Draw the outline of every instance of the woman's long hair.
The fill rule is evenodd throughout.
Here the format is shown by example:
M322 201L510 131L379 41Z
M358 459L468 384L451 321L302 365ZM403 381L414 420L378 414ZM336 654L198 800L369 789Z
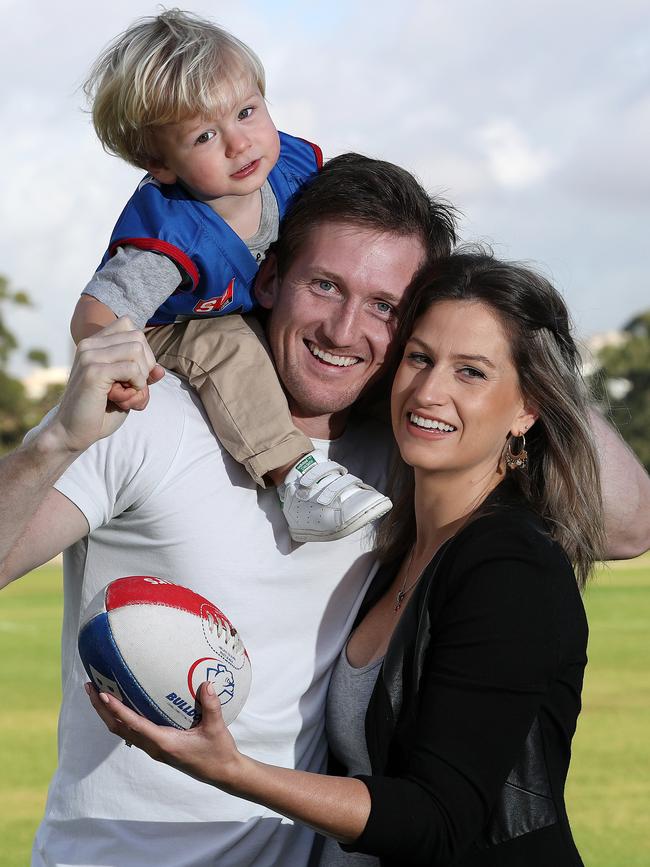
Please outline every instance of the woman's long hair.
M409 291L409 300L395 340L400 357L417 320L431 307L442 300L481 301L497 314L506 331L522 394L540 416L527 434L528 469L508 470L508 475L532 508L542 517L552 537L562 546L574 565L579 586L583 588L595 560L600 559L605 548L598 458L590 429L587 393L580 371L579 355L571 333L569 314L562 298L547 280L527 267L498 260L481 247L462 248L418 273ZM414 490L413 470L395 455L390 493L395 505L378 529L379 555L387 563L404 557L415 539Z

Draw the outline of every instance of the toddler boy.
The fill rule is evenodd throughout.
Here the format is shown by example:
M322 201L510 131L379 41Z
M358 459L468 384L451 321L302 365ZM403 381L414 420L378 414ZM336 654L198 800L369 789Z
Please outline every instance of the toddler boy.
M147 337L160 361L183 376L197 389L217 436L236 461L243 464L257 484L276 483L292 538L297 541L325 541L345 537L391 509L390 500L314 449L311 441L294 426L259 325L241 317L253 307L252 285L266 250L277 237L279 222L293 193L322 165L319 147L277 131L266 107L264 71L259 59L246 45L210 22L175 10L140 20L113 41L97 61L85 86L93 106L93 123L104 148L148 172L120 216L99 269L83 291L70 326L76 342L124 314L139 327L149 326ZM179 339L177 322L202 317L214 317L214 339L209 346L195 343L181 353L170 351ZM109 396L121 408L137 408L142 398L116 386Z

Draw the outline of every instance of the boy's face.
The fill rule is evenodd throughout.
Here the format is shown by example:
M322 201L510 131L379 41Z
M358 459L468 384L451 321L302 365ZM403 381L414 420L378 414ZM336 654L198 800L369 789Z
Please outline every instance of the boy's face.
M197 199L208 202L230 196L237 197L246 196L260 189L278 159L280 146L278 133L268 112L265 102L256 85L252 85L248 95L230 103L225 110L209 118L197 116L178 123L164 125L154 131L153 142L158 156L145 167L161 183L170 184L179 181Z

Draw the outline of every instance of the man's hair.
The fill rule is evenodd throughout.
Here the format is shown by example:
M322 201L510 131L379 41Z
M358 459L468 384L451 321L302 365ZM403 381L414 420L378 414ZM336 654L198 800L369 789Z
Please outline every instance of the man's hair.
M579 354L572 336L570 316L562 297L546 279L528 267L495 259L490 251L477 245L465 248L423 270L412 284L410 301L399 326L395 347L401 355L417 321L436 304L445 301L479 302L490 308L504 327L523 398L535 409L539 418L526 434L528 469L509 471L509 477L533 509L544 519L551 536L559 542L575 566L579 585L583 587L594 562L603 556L604 535L599 463L589 421L587 391L581 375ZM405 556L414 540L413 470L400 461L395 466L391 496L395 504L379 531L380 554L388 562Z
M105 150L122 158L131 164L144 168L149 160L156 157L152 134L157 126L180 122L194 116L209 117L222 111L234 101L245 98L253 85L265 95L265 76L261 61L248 46L216 25L192 14L173 9L154 17L141 18L111 42L96 61L84 85L84 90L92 106L92 118L96 132Z
M425 252L424 264L449 255L456 242L455 221L456 213L453 207L442 200L432 198L412 174L394 164L353 153L347 153L329 160L320 172L305 184L292 201L282 221L278 240L273 247L280 276L284 274L302 246L313 231L323 224L333 222L346 223L376 231L420 238Z

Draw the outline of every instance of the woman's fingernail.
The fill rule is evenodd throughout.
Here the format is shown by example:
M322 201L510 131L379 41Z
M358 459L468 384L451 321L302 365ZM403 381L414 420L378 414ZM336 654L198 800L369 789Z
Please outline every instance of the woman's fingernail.
M100 691L99 696L100 700L104 703L107 704L109 703L109 699L107 694Z
M214 689L212 684L209 680L206 684L206 692L210 695L214 695Z

